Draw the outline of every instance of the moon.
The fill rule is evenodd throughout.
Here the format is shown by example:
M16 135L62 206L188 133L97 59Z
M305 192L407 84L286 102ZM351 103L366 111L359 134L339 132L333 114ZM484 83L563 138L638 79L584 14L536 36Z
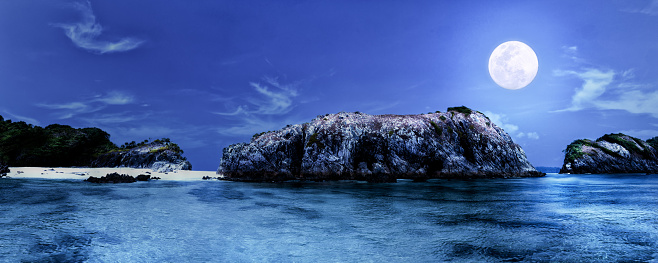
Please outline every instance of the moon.
M490 57L488 66L490 74L495 83L503 88L513 90L524 88L532 82L538 71L538 61L535 51L523 42L515 41L509 41L501 44L495 48Z

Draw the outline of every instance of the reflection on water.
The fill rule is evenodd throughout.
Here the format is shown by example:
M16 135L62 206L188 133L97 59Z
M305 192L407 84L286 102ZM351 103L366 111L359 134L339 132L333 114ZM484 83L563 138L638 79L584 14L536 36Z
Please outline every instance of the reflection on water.
M154 181L123 185L97 185L71 180L2 179L0 185L0 261L75 262L114 262L137 261L165 262L204 261L313 261L326 262L475 261L554 262L573 261L597 262L606 261L657 261L658 254L658 175L564 175L550 174L543 178L479 180L438 180L422 183L403 181L393 184L373 184L354 182L260 184L216 181L188 182Z

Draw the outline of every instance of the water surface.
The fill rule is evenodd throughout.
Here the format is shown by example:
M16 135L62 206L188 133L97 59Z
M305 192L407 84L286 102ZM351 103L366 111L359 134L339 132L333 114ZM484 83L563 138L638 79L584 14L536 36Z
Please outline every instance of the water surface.
M421 183L406 181L388 184L350 182L265 184L216 181L157 181L112 185L98 185L75 180L0 179L0 261L13 262L208 262L435 262L439 261L538 262L582 261L587 262L658 261L658 175L564 175L550 174L541 178L474 180L438 180Z

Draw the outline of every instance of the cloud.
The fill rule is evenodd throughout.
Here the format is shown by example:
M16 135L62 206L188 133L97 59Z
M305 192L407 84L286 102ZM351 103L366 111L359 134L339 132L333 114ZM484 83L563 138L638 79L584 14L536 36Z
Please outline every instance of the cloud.
M505 114L497 114L492 112L486 111L482 112L495 124L500 127L508 133L511 134L515 133L519 128L517 125L515 125L507 123L508 119Z
M624 130L619 132L645 140L658 136L658 130Z
M95 100L93 101L100 102L110 105L123 105L132 103L134 101L134 97L131 96L127 94L115 91L110 91L106 96L98 95L97 95Z
M145 42L139 39L129 37L120 39L116 41L112 42L104 40L100 40L99 38L103 30L102 26L96 22L96 18L92 10L90 1L72 4L73 8L81 12L82 16L82 21L71 24L54 24L52 25L63 29L66 36L70 38L73 43L77 46L91 52L101 54L129 51L138 47Z
M86 114L96 112L104 109L109 105L124 105L134 103L134 98L127 94L116 91L111 91L104 95L98 95L88 100L72 102L62 103L58 104L56 103L52 104L46 103L35 104L38 106L44 108L56 110L60 110L58 119L68 119L81 114Z
M565 109L555 111L577 111L589 108L605 110L624 110L631 113L642 114L650 114L654 117L658 118L658 90L646 90L653 88L651 85L638 84L631 82L634 77L634 70L629 70L618 72L612 70L586 69L581 71L566 71L558 70L554 71L554 75L559 76L574 76L583 81L582 87L576 89L575 93L572 97L571 106Z
M658 0L651 0L649 4L646 6L642 8L632 8L623 10L623 11L631 13L638 13L642 14L655 16L658 15Z
M111 113L95 114L90 118L80 118L84 121L94 126L123 123L146 119L151 113L146 113L138 115L131 114L131 112L121 112L119 113Z
M518 138L539 139L539 134L536 132L519 132L519 126L512 124L508 123L508 117L504 114L499 114L487 111L482 112L495 124L501 128L506 132L512 136Z
M560 111L576 111L585 108L587 104L599 97L606 91L606 87L612 82L615 75L615 72L611 70L604 72L597 69L588 69L582 72L570 71L554 70L554 76L560 76L573 75L583 80L583 86L575 92L572 98L572 105L568 108Z
M15 119L26 122L27 123L35 125L40 125L40 122L37 120L33 118L28 117L14 114L8 111L4 110L3 109L3 113L14 119Z
M282 84L276 78L266 77L264 79L265 83L254 82L248 83L258 95L249 97L246 100L249 104L238 106L235 111L227 112L214 112L214 114L226 116L247 115L278 115L285 114L291 111L293 107L293 99L298 96L297 87L300 83Z
M567 53L573 54L577 53L578 49L578 47L576 46L562 46L562 49Z
M295 99L299 96L298 87L309 80L306 80L288 83L281 83L278 78L266 77L259 82L250 82L248 85L252 88L250 94L245 96L242 100L243 104L236 106L233 110L222 112L212 112L213 114L224 117L227 122L233 122L217 132L221 134L231 136L237 136L252 135L262 131L279 129L287 123L297 123L290 120L288 115L296 107L294 106L300 102Z
M539 134L536 132L530 132L526 133L520 132L521 133L517 134L517 137L521 138L525 137L527 138L536 140L539 139Z

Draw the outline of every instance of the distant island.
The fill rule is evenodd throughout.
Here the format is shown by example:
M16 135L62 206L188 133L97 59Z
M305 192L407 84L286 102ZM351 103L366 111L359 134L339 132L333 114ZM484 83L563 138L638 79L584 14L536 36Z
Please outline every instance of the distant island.
M620 133L615 134L606 134L594 141L587 139L579 139L574 141L564 150L565 154L564 163L559 173L570 173L574 174L595 173L603 174L618 173L658 173L658 136L646 141Z
M0 174L7 173L1 168L5 166L14 167L118 167L147 168L165 172L176 170L191 170L191 164L182 156L183 152L178 145L165 138L151 141L146 140L139 143L131 142L118 146L110 141L110 134L98 128L81 128L77 129L67 125L53 124L43 127L33 125L22 122L13 122L0 116Z
M224 149L218 172L227 180L246 181L327 180L361 180L373 182L391 182L404 178L422 181L433 178L488 178L545 176L530 164L520 146L514 143L508 134L489 120L484 114L463 106L448 108L448 112L439 112L415 115L370 115L358 112L320 115L308 123L287 126L280 130L254 134L250 143L233 144Z

